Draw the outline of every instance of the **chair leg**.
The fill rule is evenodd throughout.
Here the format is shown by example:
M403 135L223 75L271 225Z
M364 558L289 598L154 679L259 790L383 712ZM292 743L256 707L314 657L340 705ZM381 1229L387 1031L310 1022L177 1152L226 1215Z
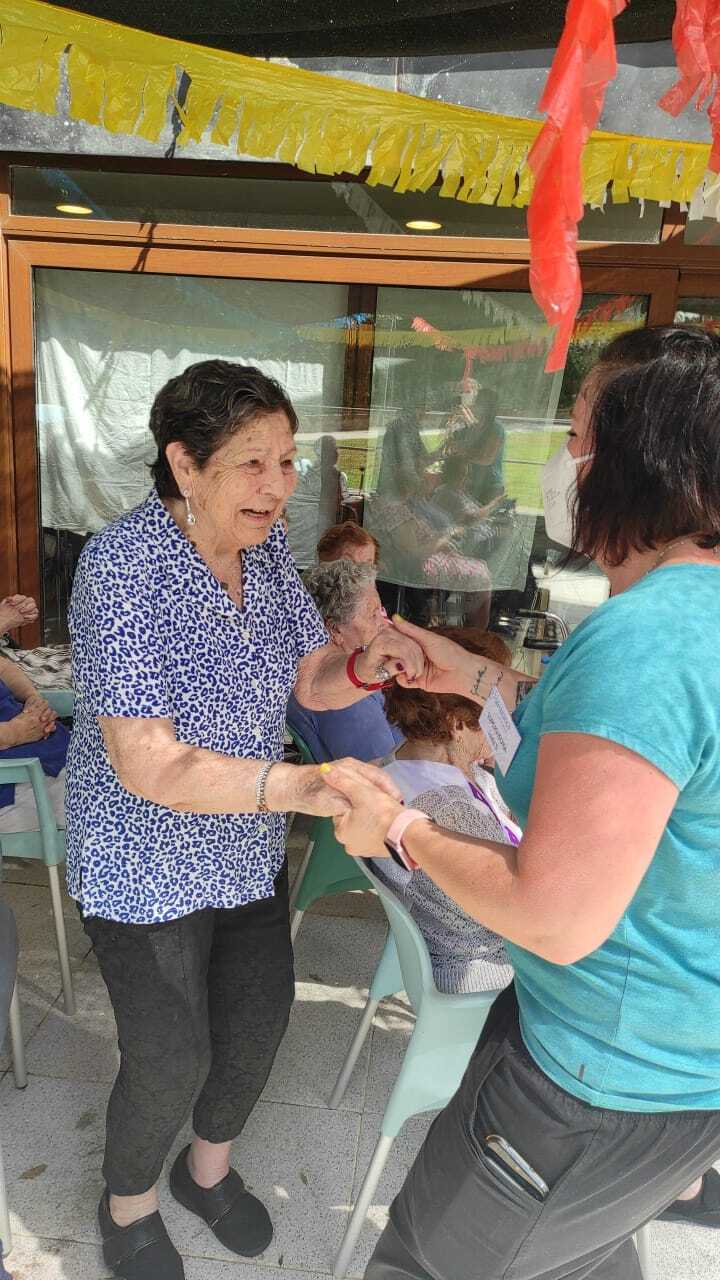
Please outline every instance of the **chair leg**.
M16 1088L23 1089L27 1086L27 1075L18 990L16 984L13 993L9 1014L9 1027L14 1077Z
M292 913L290 932L291 942L294 944L301 923L305 913L303 910L297 910Z
M328 1105L332 1108L336 1108L342 1100L355 1067L360 1053L366 1039L380 1001L368 998L360 1023L345 1061L339 1074Z
M643 1280L654 1280L655 1273L652 1254L651 1241L651 1224L645 1224L635 1235L635 1243L638 1255L639 1262Z
M58 866L48 866L48 872L50 889L63 991L65 1012L70 1016L74 1016L76 1009L69 956L58 870Z
M8 1254L12 1247L12 1243L6 1185L1 1144L0 1145L0 1271L4 1271L2 1264L2 1258Z
M336 1280L345 1276L358 1240L370 1205L389 1155L394 1140L392 1136L381 1135L379 1139L355 1205L339 1252L335 1262L333 1273Z
M293 881L289 903L290 909L292 912L300 888L311 858L315 843L313 839L309 838L306 850L304 854L300 867Z

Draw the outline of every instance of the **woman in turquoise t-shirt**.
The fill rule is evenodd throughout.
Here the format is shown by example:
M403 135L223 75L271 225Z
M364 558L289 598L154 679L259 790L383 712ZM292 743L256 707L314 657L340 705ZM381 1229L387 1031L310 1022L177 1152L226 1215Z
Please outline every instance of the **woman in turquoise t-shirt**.
M610 580L611 598L584 622L551 660L540 682L500 729L506 740L500 790L525 832L518 849L446 833L379 792L370 766L334 766L329 776L354 807L335 823L351 854L391 855L426 872L470 914L507 939L516 982L496 1003L460 1090L433 1126L401 1193L367 1272L369 1280L394 1278L511 1280L633 1280L641 1275L631 1236L640 1225L660 1215L720 1225L717 1173L701 1176L720 1155L720 668L716 653L720 624L720 337L697 329L670 327L627 333L610 345L580 392L567 442L546 466L543 479L547 531L553 539L593 558ZM515 708L520 680L426 635L424 688L466 694L482 704L495 685L508 708Z

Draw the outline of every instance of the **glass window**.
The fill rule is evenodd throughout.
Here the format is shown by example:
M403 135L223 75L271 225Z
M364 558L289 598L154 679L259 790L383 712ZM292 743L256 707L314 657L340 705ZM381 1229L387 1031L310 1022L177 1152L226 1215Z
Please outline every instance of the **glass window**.
M675 317L676 322L682 324L699 324L711 330L720 330L720 297L696 298L688 297L679 299Z
M310 563L318 537L336 516L335 495L329 496L332 475L320 463L324 437L342 429L344 342L324 343L310 336L316 325L337 333L347 308L347 286L330 284L221 279L72 270L42 269L35 272L36 391L42 536L41 549L46 643L67 639L66 614L76 561L88 536L142 500L151 487L150 466L157 453L147 425L152 398L167 380L195 361L218 357L256 365L281 382L290 395L300 418L300 483L292 504L292 540L301 562Z
M687 245L716 246L720 245L720 222L714 218L701 218L699 219L688 219L684 233L684 243Z
M645 322L646 298L586 296L565 371L551 376L543 372L550 335L530 296L521 293L382 288L379 293L363 499L365 524L381 544L380 574L384 604L419 622L438 620L494 626L514 642L518 609L540 602L572 628L607 595L606 579L592 566L558 570L562 552L548 541L544 527L540 478L541 466L563 440L575 395L600 349L614 334ZM350 458L341 447L341 467Z
M17 214L47 217L69 217L220 226L416 235L437 232L451 236L526 238L526 210L466 203L441 197L436 192L399 194L386 187L368 187L365 183L248 176L186 176L156 173L132 173L16 167L12 171L12 211ZM581 238L590 240L658 242L662 213L659 204L634 202L614 205L609 199L605 211L588 210L580 226Z
M418 621L492 625L515 647L515 660L535 671L552 640L544 623L531 625L530 642L518 611L540 605L560 617L559 628L575 626L607 593L606 579L586 563L558 569L563 552L547 540L542 515L540 467L563 439L576 391L601 348L614 334L645 323L647 299L636 296L586 296L564 372L550 376L543 371L551 334L529 295L521 292L380 287L375 312L351 316L346 285L46 269L35 271L37 406L45 639L52 644L67 639L66 616L76 559L89 535L142 500L150 487L155 448L148 429L149 408L159 387L194 361L219 357L257 365L285 385L299 413L297 485L287 507L289 542L300 569L313 563L318 537L341 516L357 519L381 542L380 579L384 605ZM368 361L354 361L359 322Z

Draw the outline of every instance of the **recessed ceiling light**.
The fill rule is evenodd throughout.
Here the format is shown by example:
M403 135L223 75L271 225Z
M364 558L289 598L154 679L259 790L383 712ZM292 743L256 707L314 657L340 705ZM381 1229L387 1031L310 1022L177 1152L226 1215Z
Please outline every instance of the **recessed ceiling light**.
M66 214L79 216L92 215L93 211L90 207L78 204L66 203L62 203L55 206L57 211Z
M414 219L409 221L405 224L408 229L419 231L435 231L441 229L443 224L437 221L420 219Z

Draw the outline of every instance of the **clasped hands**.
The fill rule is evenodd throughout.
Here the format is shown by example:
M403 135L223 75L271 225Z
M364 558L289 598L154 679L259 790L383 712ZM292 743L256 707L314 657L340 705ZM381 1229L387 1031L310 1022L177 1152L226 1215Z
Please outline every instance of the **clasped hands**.
M527 675L494 664L466 651L451 640L408 623L396 616L391 627L383 629L358 659L356 669L361 678L369 683L377 678L378 667L385 667L402 687L420 688L433 694L453 693L472 697L482 670L495 671L502 680L502 688L510 690L508 705L514 708L517 682L527 680ZM402 807L402 796L386 774L374 766L350 758L321 766L322 779L343 797L349 807L333 817L336 835L352 856L389 856L384 837Z

